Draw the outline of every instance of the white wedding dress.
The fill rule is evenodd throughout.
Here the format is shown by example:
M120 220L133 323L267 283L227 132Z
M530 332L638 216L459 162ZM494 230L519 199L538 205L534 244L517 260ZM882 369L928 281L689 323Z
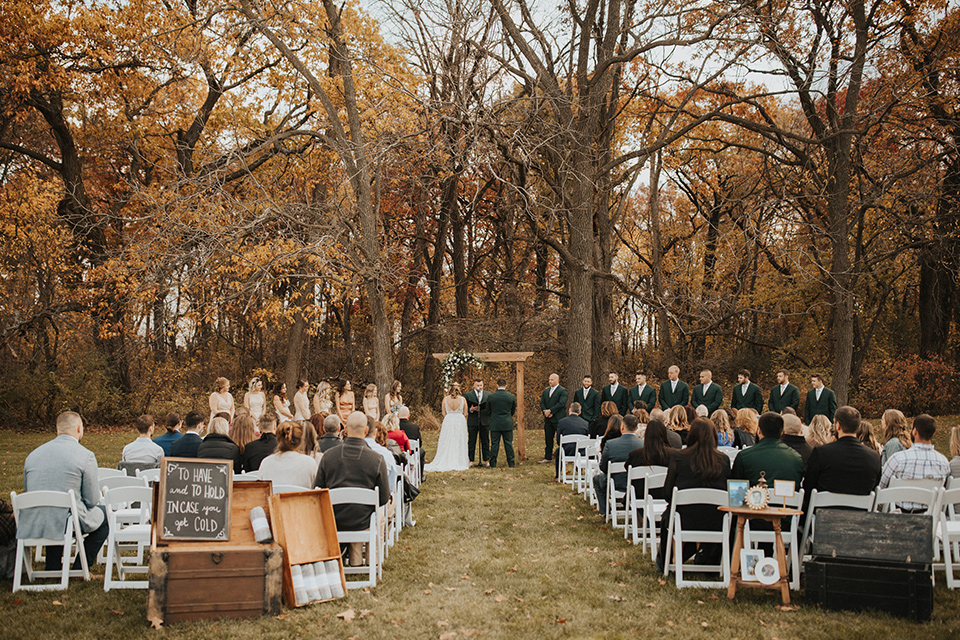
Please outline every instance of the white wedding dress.
M443 407L445 414L437 446L437 453L433 460L424 467L425 471L430 472L459 471L469 469L468 442L468 432L466 418L466 399L460 396L458 405L450 397L444 398Z

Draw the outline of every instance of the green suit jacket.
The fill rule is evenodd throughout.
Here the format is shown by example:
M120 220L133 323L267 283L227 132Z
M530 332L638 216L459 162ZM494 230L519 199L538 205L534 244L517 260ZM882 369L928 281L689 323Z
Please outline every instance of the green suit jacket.
M761 470L770 489L774 487L774 480L792 480L795 484L795 488L799 489L803 480L804 468L802 457L793 449L776 438L764 438L750 448L741 450L735 459L730 477L734 479L746 479L753 485L759 481Z
M660 385L659 392L659 401L661 409L666 410L676 405L686 405L689 400L689 387L684 381L678 381L675 391L671 390L671 384L670 380L666 380Z
M595 388L591 387L586 395L582 386L574 392L574 397L573 401L581 404L581 417L589 423L592 423L600 414L600 394Z
M656 389L650 385L646 384L641 394L639 386L634 386L629 390L628 399L629 411L633 410L635 402L640 401L644 402L647 406L647 410L649 411L656 407L657 395Z
M490 396L488 402L490 413L490 423L489 427L490 431L511 431L515 428L513 417L516 411L517 402L515 396L504 389L499 389Z
M604 387L601 396L601 403L608 401L612 401L617 405L620 415L625 415L629 412L628 405L628 389L624 386L618 383L616 393L612 393L612 386L608 385Z
M542 392L540 405L542 411L550 409L552 416L544 418L545 424L556 425L565 414L566 405L568 397L568 392L563 386L558 386L551 398L549 386Z
M788 383L785 393L781 396L780 385L775 385L771 390L768 401L768 410L773 412L780 413L784 407L790 406L796 411L799 406L799 391L797 387L791 383Z
M742 385L738 384L734 386L731 404L731 407L738 409L745 408L750 408L756 410L758 415L763 413L763 397L759 386L751 382L748 386L747 393L744 395L742 391Z
M722 406L723 398L722 388L717 384L712 382L706 393L704 393L702 384L695 386L693 391L691 404L695 408L702 404L706 406L710 415Z
M837 402L834 392L828 388L824 387L821 393L820 400L816 400L816 391L812 389L808 391L805 403L805 421L808 425L815 415L825 415L832 424L837 407Z

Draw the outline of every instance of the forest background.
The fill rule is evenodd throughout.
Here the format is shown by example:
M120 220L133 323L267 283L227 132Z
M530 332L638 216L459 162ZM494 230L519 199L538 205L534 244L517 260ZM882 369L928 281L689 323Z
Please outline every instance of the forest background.
M660 381L675 362L690 383L705 366L725 385L745 366L765 391L783 366L803 389L809 373L822 372L839 397L872 415L885 408L953 414L960 399L958 262L960 258L960 69L960 10L945 1L787 0L572 0L561 7L529 0L406 0L399 2L136 0L5 0L0 7L0 424L14 428L45 424L68 407L99 423L130 422L138 413L203 408L216 376L230 377L237 400L254 374L273 382L349 378L356 384L403 382L408 405L437 406L440 364L431 354L455 349L536 352L526 367L526 388L538 389L554 369L571 390L587 372L603 385L612 370L628 385L639 370Z

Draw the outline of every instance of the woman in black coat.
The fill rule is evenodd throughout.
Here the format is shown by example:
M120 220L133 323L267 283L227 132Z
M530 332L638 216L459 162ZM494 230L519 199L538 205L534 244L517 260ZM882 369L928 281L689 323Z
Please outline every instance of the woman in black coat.
M716 428L708 418L697 418L690 427L686 448L672 456L665 482L665 498L669 505L674 489L707 488L726 490L731 471L728 457L717 450ZM690 505L677 508L685 529L696 530L721 530L724 513L718 510L715 505ZM699 557L698 564L715 564L719 562L721 551L720 544L702 544L698 547L692 543L683 547L683 558L676 561L682 562L695 554ZM665 517L661 525L660 537L661 541L657 561L658 569L662 571L665 559L668 523Z
M668 467L673 456L678 450L670 446L667 429L662 421L658 419L653 419L648 422L644 436L644 446L629 453L625 467L657 466ZM644 492L644 478L633 480L636 495L638 499L642 499ZM651 497L655 499L664 499L664 488L651 490Z
M240 449L227 434L229 430L229 424L224 418L213 418L210 423L208 433L200 444L197 453L197 458L209 458L229 460L233 462L234 473L242 473L241 454Z

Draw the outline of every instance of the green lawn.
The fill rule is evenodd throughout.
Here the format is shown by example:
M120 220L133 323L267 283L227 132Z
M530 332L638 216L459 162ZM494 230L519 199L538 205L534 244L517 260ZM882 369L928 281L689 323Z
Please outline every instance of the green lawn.
M178 624L157 632L145 623L146 591L102 592L102 581L72 584L67 593L11 594L11 582L0 583L0 637L10 640L21 638L191 638L237 640L260 638L329 637L338 638L553 638L702 637L787 639L908 637L914 639L960 637L960 592L949 592L938 577L933 621L920 625L875 612L863 614L823 612L805 604L801 592L793 592L799 611L777 610L778 596L770 591L744 590L730 603L722 590L677 590L671 580L663 583L648 558L605 525L595 511L567 489L551 482L551 466L525 463L514 469L478 470L429 476L414 507L417 526L404 532L385 565L383 583L368 593L351 591L344 600L285 611L278 617L246 622L220 621ZM30 450L52 436L47 434L0 432L0 491L20 490L23 459ZM93 430L82 441L96 453L102 466L114 465L131 433ZM543 433L533 431L528 439L528 451L533 452ZM352 608L358 619L346 623L336 615ZM437 433L426 433L427 447L432 453Z

